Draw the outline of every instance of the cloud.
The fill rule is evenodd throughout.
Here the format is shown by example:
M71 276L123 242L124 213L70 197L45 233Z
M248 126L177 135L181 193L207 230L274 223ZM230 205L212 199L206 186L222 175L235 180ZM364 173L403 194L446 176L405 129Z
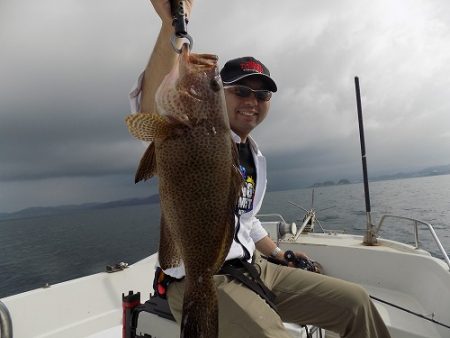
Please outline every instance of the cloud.
M436 1L414 0L408 2L372 1L306 2L291 0L281 2L198 0L188 27L194 39L194 51L218 54L222 63L237 56L254 55L269 67L280 88L273 98L271 111L264 124L255 131L255 137L268 157L272 188L288 187L290 183L339 177L343 173L359 173L359 147L353 77L360 76L369 161L372 171L393 171L446 163L450 149L447 127L450 123L448 92L450 77L450 27L448 21L450 7L445 0ZM0 186L9 190L9 208L74 200L71 195L58 192L58 199L51 198L54 187L74 184L84 188L77 191L78 200L104 199L114 189L96 188L92 182L102 180L115 186L116 195L130 191L110 178L133 174L144 147L127 133L123 120L128 111L127 93L147 61L159 30L160 22L148 1L123 2L102 0L93 2L43 0L36 2L16 0L0 3L0 44L2 48L0 91ZM30 191L47 191L44 201ZM24 197L26 186L30 189L29 198Z

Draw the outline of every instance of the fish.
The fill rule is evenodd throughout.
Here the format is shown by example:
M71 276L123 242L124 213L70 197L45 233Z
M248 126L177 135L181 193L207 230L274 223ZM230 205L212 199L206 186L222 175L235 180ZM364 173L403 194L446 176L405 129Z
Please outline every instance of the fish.
M218 56L211 54L194 54L184 47L177 63L161 83L155 95L156 112L141 112L126 116L126 123L131 134L139 140L151 142L141 160L136 173L135 181L147 180L156 175L158 179L161 208L159 259L162 270L178 266L183 262L185 269L185 286L180 333L181 337L196 337L213 338L218 336L218 299L213 277L221 268L231 245L235 231L235 209L243 182L239 169L237 148L231 137L223 86L218 69Z

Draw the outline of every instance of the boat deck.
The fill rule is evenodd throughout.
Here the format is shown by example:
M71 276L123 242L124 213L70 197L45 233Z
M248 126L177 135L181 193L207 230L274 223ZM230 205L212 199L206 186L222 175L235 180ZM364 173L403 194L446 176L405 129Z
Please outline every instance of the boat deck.
M118 325L108 329L101 332L96 333L92 335L87 336L86 338L122 338L122 325Z
M441 337L432 323L422 320L411 320L412 315L380 302L375 301L376 306L386 324L387 324L393 337L400 338L404 337L415 338L423 337L436 338ZM402 293L370 286L362 286L372 295L383 300L388 299L395 304L402 304L405 308L412 309L422 314L424 310L418 301L410 296ZM88 336L87 338L122 338L122 326L118 325L97 333ZM293 337L301 337L299 333L295 335L296 326L290 326ZM326 337L338 336L328 331Z
M417 251L409 246L382 240L379 246L373 247L362 246L360 236L336 234L309 234L301 237L295 242L287 238L279 242L280 247L307 252L310 257L321 263L325 274L354 282L363 286L371 295L420 314L430 317L434 314L434 319L448 325L450 321L449 305L450 301L450 273L445 263L424 252ZM122 336L121 321L122 317L121 294L130 291L140 291L142 301L146 300L152 288L153 272L157 254L137 263L122 271L113 273L100 273L2 299L7 306L12 316L15 338L28 338L32 337L51 338L61 337L118 338ZM437 325L394 307L374 301L394 338L440 338L449 337L450 330Z
M418 338L421 337L438 338L442 337L436 329L434 324L425 320L418 318L411 314L394 307L375 300L374 301L377 309L388 327L392 337ZM389 302L397 305L401 305L402 307L421 314L426 314L426 311L417 299L405 293L371 286L363 285L370 295L383 300L389 300Z

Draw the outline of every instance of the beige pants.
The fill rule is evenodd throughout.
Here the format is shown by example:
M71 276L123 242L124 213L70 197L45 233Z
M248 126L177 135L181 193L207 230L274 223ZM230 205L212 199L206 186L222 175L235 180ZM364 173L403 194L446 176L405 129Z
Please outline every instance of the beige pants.
M292 338L285 329L282 322L288 322L300 324L311 324L337 333L344 337L364 338L375 337L386 338L390 337L386 327L366 291L358 285L330 277L298 269L276 265L258 257L254 263L261 268L261 278L265 284L277 296L275 301L279 315L258 295L240 283L224 275L214 276L217 287L219 302L219 338L265 337L282 338ZM184 281L171 283L168 289L168 299L172 312L179 324L181 320L184 288Z

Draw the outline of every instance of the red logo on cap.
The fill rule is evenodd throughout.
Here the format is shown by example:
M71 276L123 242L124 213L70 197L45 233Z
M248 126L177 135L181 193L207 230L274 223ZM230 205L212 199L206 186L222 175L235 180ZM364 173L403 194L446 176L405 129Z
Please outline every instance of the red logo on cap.
M263 68L261 64L257 62L253 61L248 61L240 64L241 69L244 71L255 71L259 73L263 73Z

